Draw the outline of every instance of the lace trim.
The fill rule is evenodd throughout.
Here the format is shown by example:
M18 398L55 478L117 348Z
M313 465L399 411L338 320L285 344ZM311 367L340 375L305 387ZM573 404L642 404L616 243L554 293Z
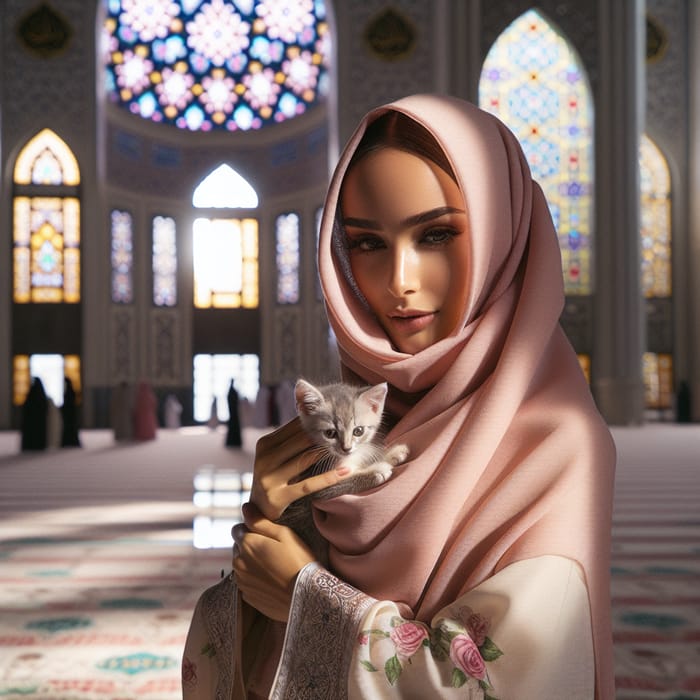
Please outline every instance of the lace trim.
M306 566L298 575L281 659L271 694L271 700L317 700L321 698L347 699L347 679L357 631L367 609L377 601L335 577L315 562Z

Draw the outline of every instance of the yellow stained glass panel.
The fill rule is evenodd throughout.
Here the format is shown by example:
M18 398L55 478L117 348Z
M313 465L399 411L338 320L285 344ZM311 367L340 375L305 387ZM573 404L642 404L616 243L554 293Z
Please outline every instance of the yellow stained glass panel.
M259 302L258 279L258 222L254 219L214 219L200 218L194 221L193 231L194 303L197 308L257 308Z
M666 160L658 147L647 135L643 135L640 141L640 189L641 285L645 297L663 298L672 296L671 227L670 174Z

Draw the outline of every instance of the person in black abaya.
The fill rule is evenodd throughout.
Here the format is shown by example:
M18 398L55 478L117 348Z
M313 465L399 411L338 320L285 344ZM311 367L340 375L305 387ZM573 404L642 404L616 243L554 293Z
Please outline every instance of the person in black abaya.
M61 408L62 424L62 430L61 447L80 447L81 445L78 430L78 420L76 394L70 378L64 377L64 397L63 404Z
M239 396L234 384L234 380L231 380L227 396L227 401L229 412L228 426L225 445L229 447L242 447L242 442L241 428L239 410Z
M48 400L41 378L35 377L28 393L22 409L21 438L21 451L38 450L45 450L47 446L47 430Z

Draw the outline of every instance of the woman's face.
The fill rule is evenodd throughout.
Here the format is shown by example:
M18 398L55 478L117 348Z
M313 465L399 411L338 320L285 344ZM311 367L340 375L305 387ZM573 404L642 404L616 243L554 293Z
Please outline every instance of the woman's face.
M451 334L461 320L468 287L468 244L469 228L465 202L457 185L450 176L430 160L401 150L387 147L370 153L354 164L346 176L341 193L342 220L348 238L351 269L358 286L397 350L413 355Z

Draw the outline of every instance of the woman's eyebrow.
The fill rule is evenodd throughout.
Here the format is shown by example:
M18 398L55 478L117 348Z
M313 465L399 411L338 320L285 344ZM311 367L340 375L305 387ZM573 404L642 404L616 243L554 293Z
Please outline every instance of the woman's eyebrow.
M444 206L416 214L409 217L400 222L400 226L414 226L438 218L447 214L465 214L464 210L454 207ZM349 227L372 230L376 230L381 228L380 223L373 220L351 217L345 217L342 222L344 226Z

